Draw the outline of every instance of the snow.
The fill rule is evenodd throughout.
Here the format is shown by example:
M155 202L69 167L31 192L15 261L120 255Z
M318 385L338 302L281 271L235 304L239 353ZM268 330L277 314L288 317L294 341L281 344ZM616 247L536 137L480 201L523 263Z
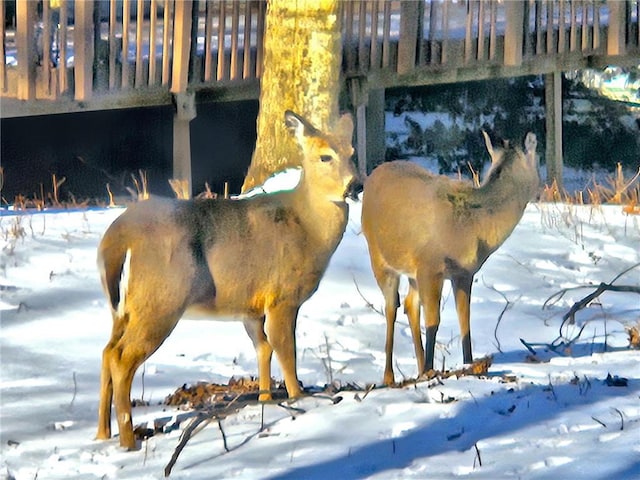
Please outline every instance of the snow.
M220 431L215 421L192 438L174 466L172 479L239 478L243 479L352 478L538 478L631 479L640 476L640 351L629 349L625 326L639 325L640 309L636 293L607 292L576 315L576 325L564 327L563 334L570 339L586 328L571 347L554 352L545 347L557 339L563 315L578 300L639 261L640 217L624 215L620 206L580 206L531 203L513 234L477 274L472 297L472 338L475 358L493 354L493 364L487 378L464 377L420 382L401 388L376 388L367 393L348 389L338 394L343 400L334 404L328 396L312 395L293 404L307 413L294 413L274 404L248 406L222 421L230 452L225 451ZM1 440L0 479L161 479L187 421L174 431L147 439L138 452L124 452L116 440L95 441L101 351L110 333L110 314L98 280L94 253L103 230L124 210L119 209L0 215L3 248L0 266L1 322ZM298 373L305 386L323 386L331 381L362 386L382 382L385 320L367 304L382 310L383 299L373 279L359 222L360 203L352 203L347 231L316 294L301 308L297 331ZM190 413L158 404L179 386L204 381L224 383L232 376L257 375L255 352L240 322L185 320L136 374L131 398L148 400L150 406L133 408L134 424ZM448 368L461 367L462 356L453 300L446 287L435 362ZM407 319L401 312L396 325L395 378L415 377L416 365ZM639 285L637 268L617 279L617 284ZM607 374L628 379L628 386L607 386ZM537 363L519 339L525 340L536 352ZM544 302L562 289L568 289L563 297ZM274 360L274 377L282 377Z

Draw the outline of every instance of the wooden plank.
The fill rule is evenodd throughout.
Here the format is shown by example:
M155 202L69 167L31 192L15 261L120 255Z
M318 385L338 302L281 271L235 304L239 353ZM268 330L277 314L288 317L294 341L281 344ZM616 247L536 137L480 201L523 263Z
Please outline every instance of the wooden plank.
M535 0L535 28L536 44L535 49L533 53L535 55L540 55L543 51L542 47L543 41L542 15L542 10L543 4L542 0Z
M358 18L358 68L361 70L368 70L369 66L367 63L365 46L366 40L367 14L367 1L359 1Z
M566 27L565 18L565 11L566 7L565 4L565 0L559 0L558 35L558 53L564 53L566 48L565 36L566 32L565 31Z
M150 14L149 53L149 72L148 85L152 86L156 84L157 66L156 50L157 44L157 0L151 0L150 5Z
M466 3L465 33L464 52L464 59L465 63L469 63L473 56L473 0L467 0Z
M556 52L554 46L554 8L555 2L547 0L546 5L547 26L546 27L546 54L555 54Z
M485 6L486 2L481 0L479 3L478 14L478 34L477 53L476 58L481 61L485 59L485 29Z
M441 64L446 64L448 60L448 56L449 32L449 4L451 0L443 0L442 21L443 40L442 41L442 54L441 56L442 60Z
M597 51L600 49L600 3L594 4L593 23L593 49Z
M116 88L116 67L118 54L117 49L116 34L117 36L117 10L116 12L117 5L116 0L110 0L109 11L109 89L112 89Z
M230 70L230 80L236 80L239 76L239 53L238 49L239 41L239 2L233 0L232 5L232 15L231 38L231 47Z
M591 50L591 46L589 44L589 36L588 13L588 7L587 2L584 0L582 1L581 12L581 49L583 52L587 52Z
M576 0L572 0L570 4L570 21L569 44L569 51L572 52L576 51L577 47L577 11Z
M129 56L129 39L130 17L130 0L123 0L122 3L123 7L122 20L122 42L121 63L122 67L121 69L122 77L121 84L123 89L130 87L129 76L130 69Z
M382 68L390 68L390 34L391 12L391 4L389 0L385 0L383 7L383 31L382 54Z
M214 9L212 0L207 0L205 6L205 28L204 61L205 65L204 76L204 81L209 83L212 79L213 67L213 58L212 54L213 42L213 27Z
M257 30L256 35L257 52L256 55L256 77L260 79L263 69L264 47L264 36L266 12L266 0L258 0Z
M523 30L525 17L524 14L525 7L524 2L514 0L505 3L505 14L506 20L504 54L504 64L507 66L518 66L522 64L523 55L522 51L523 43Z
M218 27L218 41L217 64L217 74L216 79L219 81L225 79L226 62L225 55L225 36L226 30L225 26L226 22L226 15L225 0L220 0L219 4Z
M490 11L490 29L489 52L489 60L495 60L496 54L497 30L497 4L496 0L491 0Z
M7 88L6 63L5 32L5 0L0 0L0 68L0 92L6 92Z
M94 45L93 0L88 0L74 3L75 22L74 37L75 62L74 75L75 92L74 96L75 100L80 101L88 100L92 97L93 75Z
M40 39L42 52L41 64L44 74L42 79L43 87L46 96L50 98L51 92L52 62L52 43L51 39L52 27L50 1L48 0L44 0L42 3L42 30Z
M246 79L251 77L251 48L252 18L252 14L253 2L249 1L243 2L244 10L243 49L243 59L242 78Z
M370 67L376 69L380 68L380 47L378 31L379 18L379 0L374 0L371 5L371 32L370 55Z
M173 63L171 87L170 91L175 94L187 91L188 84L189 64L191 45L192 4L193 3L179 1L175 3L174 24L173 49Z
M416 2L409 0L401 0L400 5L400 23L397 72L400 74L408 73L415 70L417 49L418 43L420 37L419 30L423 20L419 17L421 2Z
M163 30L162 61L162 85L168 85L170 81L171 65L170 47L171 45L170 41L171 37L171 27L173 16L173 0L165 0L164 3Z
M143 82L144 69L143 56L143 45L144 7L144 0L137 0L136 21L136 40L135 73L135 86L138 87L142 86Z
M35 24L37 3L27 0L17 0L16 5L16 39L18 84L17 85L17 98L21 100L33 100L36 96L36 65L37 55L35 42L33 40L35 37Z
M625 2L617 0L608 0L607 4L609 11L609 22L607 40L607 55L624 55L626 51L625 39L626 33L626 15L627 11Z
M59 25L58 49L59 53L58 70L58 94L66 92L68 88L67 52L67 25L68 21L67 6L67 0L60 0Z

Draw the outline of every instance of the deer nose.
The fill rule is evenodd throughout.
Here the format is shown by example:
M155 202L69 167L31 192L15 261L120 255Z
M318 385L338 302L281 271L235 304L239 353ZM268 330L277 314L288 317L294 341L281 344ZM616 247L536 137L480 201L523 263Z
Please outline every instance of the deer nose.
M349 198L352 200L356 201L359 199L359 195L363 190L363 183L358 175L352 179L347 187L345 194L345 198Z

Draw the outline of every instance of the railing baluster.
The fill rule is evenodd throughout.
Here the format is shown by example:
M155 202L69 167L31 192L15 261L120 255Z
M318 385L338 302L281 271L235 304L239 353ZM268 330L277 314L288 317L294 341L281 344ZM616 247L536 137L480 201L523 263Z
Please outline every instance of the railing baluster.
M151 0L150 5L150 23L149 46L149 72L148 85L152 86L156 84L157 61L156 57L157 35L157 0Z
M491 7L490 18L490 33L489 56L489 60L495 60L496 52L497 30L497 0L491 0L490 9Z
M217 66L217 80L219 81L225 79L225 36L226 30L225 26L226 22L226 15L225 0L220 0L219 5L218 28L218 43Z
M566 35L565 13L566 6L565 5L565 0L559 0L559 6L558 29L558 53L563 54L566 48L565 35Z
M232 4L232 19L231 42L230 77L231 80L236 80L238 77L238 68L239 64L238 59L238 46L239 24L239 2L235 1Z
M382 54L382 68L390 68L390 35L391 13L391 4L390 0L385 0L383 6L383 31Z
M7 92L6 62L6 48L5 44L6 40L5 23L5 0L0 0L0 68L0 92Z
M122 3L123 8L122 17L122 50L121 54L122 74L122 88L128 88L130 84L129 79L130 64L128 56L129 48L129 39L130 17L130 0L123 0Z
M204 78L204 82L210 82L212 79L213 66L212 65L213 61L212 54L213 18L213 5L212 0L207 0L205 6L205 23L204 62L205 63Z
M464 52L464 64L469 63L473 55L472 37L473 21L473 0L467 0L466 3L465 35Z
M264 44L264 34L266 11L266 5L267 5L265 0L258 0L257 32L256 33L256 51L257 49L256 58L256 77L259 78L261 77L263 68L263 60L264 52L263 48Z
M378 37L378 26L379 4L378 0L371 1L371 25L370 48L370 68L374 69L378 69L380 66L380 51Z
M478 33L477 54L476 58L481 61L484 60L485 52L484 54L485 42L485 1L480 0L479 4L478 13Z
M577 47L577 8L576 4L577 0L571 0L570 7L570 34L569 51L574 52Z
M366 56L366 50L365 46L366 38L367 16L367 2L363 0L359 1L358 16L358 69L361 71L367 69L368 67Z
M144 68L143 61L143 37L144 15L144 0L137 0L136 19L136 35L135 78L135 86L140 87L143 83Z
M546 31L546 53L551 54L555 53L554 44L555 46L554 35L554 8L555 2L552 0L547 0L546 5L547 24Z
M244 1L244 20L243 43L243 64L242 79L250 78L251 74L251 36L252 6L253 6L251 1Z

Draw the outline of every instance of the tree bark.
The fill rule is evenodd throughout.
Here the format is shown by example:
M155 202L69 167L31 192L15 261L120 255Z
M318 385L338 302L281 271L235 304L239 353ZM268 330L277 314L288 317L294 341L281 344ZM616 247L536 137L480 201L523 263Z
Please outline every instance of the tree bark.
M273 173L288 167L295 167L301 164L301 152L284 127L284 110L291 110L305 117L317 128L324 131L338 119L338 99L340 91L340 78L342 50L340 6L338 0L269 0L267 10L264 45L264 66L261 81L260 103L257 124L257 143L242 190L246 191L262 183Z

